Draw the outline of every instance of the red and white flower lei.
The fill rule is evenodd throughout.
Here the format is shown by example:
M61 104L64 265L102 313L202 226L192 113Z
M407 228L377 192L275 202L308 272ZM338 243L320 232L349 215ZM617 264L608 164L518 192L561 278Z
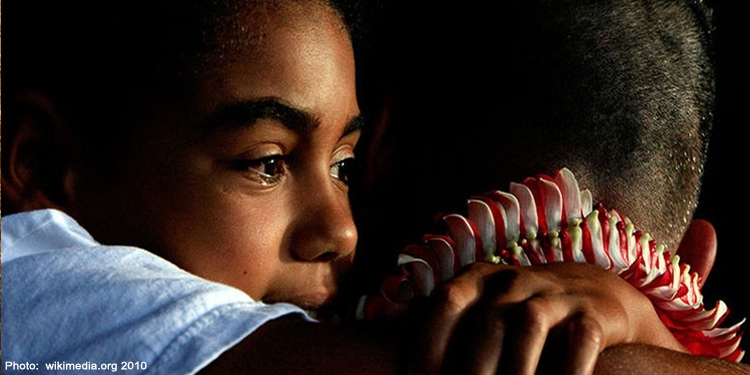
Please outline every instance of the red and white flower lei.
M358 319L375 319L383 304L404 303L416 296L427 296L439 284L451 278L462 268L477 261L524 266L557 262L584 262L601 266L616 273L649 298L661 319L680 342L693 354L710 356L739 362L745 353L740 347L743 320L729 327L719 327L729 313L726 303L719 300L711 310L705 309L699 284L700 276L657 243L646 233L636 230L630 220L615 210L607 211L601 204L594 206L590 191L580 189L571 170L561 168L553 178L545 175L528 178L522 183L511 183L510 192L494 191L468 199L467 215L449 214L440 218L447 226L447 234L425 234L423 243L407 245L398 256L398 272L385 278L379 296L366 296L361 299L357 311Z

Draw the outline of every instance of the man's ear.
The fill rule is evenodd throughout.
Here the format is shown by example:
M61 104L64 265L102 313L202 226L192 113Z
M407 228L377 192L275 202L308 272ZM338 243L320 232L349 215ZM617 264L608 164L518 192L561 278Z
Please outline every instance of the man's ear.
M11 99L10 108L3 108L5 113L2 126L2 197L3 214L8 213L47 208L65 209L72 195L72 160L75 145L69 125L47 96L34 92L28 92Z
M692 271L697 272L701 277L700 285L702 286L708 277L714 264L717 250L717 239L715 230L711 223L705 220L699 219L695 219L690 224L678 248L677 253L680 257L681 261L690 265Z

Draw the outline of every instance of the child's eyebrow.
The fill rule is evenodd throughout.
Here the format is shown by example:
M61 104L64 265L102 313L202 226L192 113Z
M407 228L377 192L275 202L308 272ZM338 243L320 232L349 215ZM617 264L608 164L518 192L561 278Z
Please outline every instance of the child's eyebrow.
M349 121L347 125L342 134L342 137L357 131L361 130L365 125L365 120L364 115L358 114Z
M265 98L261 99L229 103L220 107L199 123L199 127L207 131L225 128L230 128L247 126L251 126L257 121L261 119L273 119L278 121L287 127L293 130L298 130L317 127L319 122L308 113L299 109L287 105L274 98Z
M276 120L291 130L310 130L319 126L319 120L310 113L283 103L276 98L264 98L260 99L237 102L220 107L200 123L199 127L207 131L224 128L251 126L260 119L271 119ZM354 132L360 130L365 122L363 116L357 115L348 122L341 137Z

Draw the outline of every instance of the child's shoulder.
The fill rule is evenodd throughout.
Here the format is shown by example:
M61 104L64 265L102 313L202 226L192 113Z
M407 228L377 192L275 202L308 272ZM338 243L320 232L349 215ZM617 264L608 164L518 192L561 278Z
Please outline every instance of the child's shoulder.
M2 255L3 269L3 304L14 308L3 310L3 341L11 344L4 347L4 358L9 361L51 363L64 357L66 363L118 363L123 360L138 362L148 370L160 367L193 371L253 331L266 321L288 313L302 311L290 305L268 306L254 301L246 294L234 288L200 278L143 249L125 246L106 246L98 243L70 217L59 211L41 210L3 217Z

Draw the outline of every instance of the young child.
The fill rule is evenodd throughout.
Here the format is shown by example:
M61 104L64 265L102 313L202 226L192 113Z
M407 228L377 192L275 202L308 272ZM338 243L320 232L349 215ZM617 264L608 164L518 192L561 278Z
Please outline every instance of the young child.
M492 315L484 313L470 336L456 335L450 330L477 297L492 299L504 293L487 287L502 267L475 266L430 301L432 326L403 333L423 344L416 350L395 345L401 338L314 321L303 310L317 310L335 298L340 280L352 264L357 236L348 200L349 168L363 123L356 98L353 52L341 14L324 1L133 1L126 4L27 2L5 2L2 153L3 243L3 370L7 373L98 370L156 374L227 373L395 373L403 364L431 369L441 366L447 339L478 343L495 340ZM561 290L556 309L561 315L580 312L586 325L571 334L573 340L593 332L598 343L593 351L576 350L568 361L570 369L591 372L596 355L606 347L631 341L681 350L639 294L599 269L564 267L558 270L517 270L528 282L526 291ZM453 362L466 369L496 366L501 349L477 348L477 358L458 356ZM519 353L511 368L531 372L539 352ZM547 331L519 335L519 342L543 343ZM582 277L611 282L581 286L569 281Z

